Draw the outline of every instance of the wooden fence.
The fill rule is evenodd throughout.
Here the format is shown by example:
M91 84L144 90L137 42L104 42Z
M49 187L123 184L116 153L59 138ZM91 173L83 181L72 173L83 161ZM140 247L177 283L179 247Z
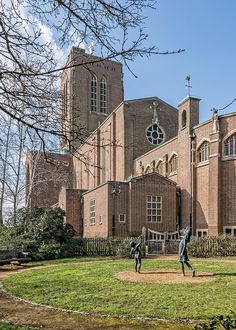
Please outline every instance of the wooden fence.
M102 255L100 256L116 255L117 253L117 249L120 243L120 240L113 240L94 238L90 238L86 239L82 239L78 241L78 248L77 253L81 256L85 255L87 256L91 256Z

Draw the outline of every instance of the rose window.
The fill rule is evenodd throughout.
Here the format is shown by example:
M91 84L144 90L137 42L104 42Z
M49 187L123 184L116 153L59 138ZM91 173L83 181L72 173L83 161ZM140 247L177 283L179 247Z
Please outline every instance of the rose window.
M148 127L146 132L146 136L149 142L153 145L158 145L162 143L164 141L165 137L164 131L163 131L161 127L156 124L153 124Z

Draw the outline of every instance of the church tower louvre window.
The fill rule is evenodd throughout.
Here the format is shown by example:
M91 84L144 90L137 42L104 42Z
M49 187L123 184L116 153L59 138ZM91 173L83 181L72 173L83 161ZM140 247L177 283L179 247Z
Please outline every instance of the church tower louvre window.
M97 78L94 74L91 79L91 112L97 112Z
M105 78L104 76L101 80L100 85L100 112L106 114L107 112L107 83Z

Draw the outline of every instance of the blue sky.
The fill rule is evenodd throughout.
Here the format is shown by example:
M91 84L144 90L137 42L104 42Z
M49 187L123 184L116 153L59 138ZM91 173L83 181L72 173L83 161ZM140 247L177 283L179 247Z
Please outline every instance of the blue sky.
M200 122L210 118L212 107L221 108L229 103L236 97L236 0L158 0L157 9L153 11L149 10L144 13L149 17L146 23L146 31L149 35L149 43L156 45L160 51L185 49L185 52L177 55L153 56L149 59L145 58L136 59L130 66L138 77L137 79L129 73L127 69L124 69L125 99L132 99L152 96L156 96L176 107L181 100L187 95L185 77L190 74L192 84L191 95L201 98L200 107ZM236 102L220 114L224 114L236 111Z

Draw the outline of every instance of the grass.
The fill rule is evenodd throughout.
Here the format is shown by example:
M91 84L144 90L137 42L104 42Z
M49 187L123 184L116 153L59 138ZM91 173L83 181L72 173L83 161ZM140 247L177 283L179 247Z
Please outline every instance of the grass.
M83 257L73 258L61 258L52 260L36 261L27 263L28 266L42 266L59 264L68 263L76 263L81 262L96 261L113 260L114 258L115 257L107 256L103 256L99 257L95 256L81 256Z
M214 273L216 277L215 281L198 284L161 284L139 283L118 280L114 277L115 273L125 270L133 270L133 264L131 260L108 261L94 262L74 264L60 264L51 268L35 270L19 273L4 280L4 287L15 295L24 299L51 306L85 312L117 316L163 318L179 318L208 319L218 315L226 315L235 316L234 312L236 304L236 263L207 260L199 261L194 260L193 264L197 271L201 271ZM157 269L161 268L172 269L180 269L177 261L144 260L142 267L146 269Z
M6 322L1 322L0 320L0 330L37 330L40 328L24 327L26 326L17 325Z

